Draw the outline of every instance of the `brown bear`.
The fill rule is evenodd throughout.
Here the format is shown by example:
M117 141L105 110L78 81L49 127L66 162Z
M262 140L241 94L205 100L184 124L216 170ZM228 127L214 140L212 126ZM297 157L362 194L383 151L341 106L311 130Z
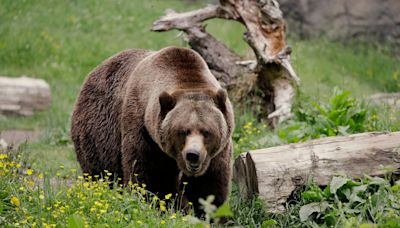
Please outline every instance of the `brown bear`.
M230 188L232 145L231 137L234 126L232 106L226 94L208 68L201 56L194 51L186 48L170 47L157 51L151 51L136 49L126 50L111 57L94 69L87 77L82 88L73 111L71 133L77 156L83 172L92 175L101 174L105 169L121 178L125 185L131 180L146 184L148 190L163 197L167 193L177 194L182 189L183 183L187 182L184 193L185 198L193 203L198 212L198 199L211 195L215 196L214 204L220 206L226 199Z

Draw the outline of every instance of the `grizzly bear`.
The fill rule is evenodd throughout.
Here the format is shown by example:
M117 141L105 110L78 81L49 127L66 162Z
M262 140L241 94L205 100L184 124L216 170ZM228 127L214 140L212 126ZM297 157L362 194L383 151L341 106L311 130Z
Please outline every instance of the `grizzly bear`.
M198 199L211 195L215 196L214 204L219 207L226 199L230 188L232 145L231 137L234 126L232 106L226 94L208 68L201 56L194 51L186 48L168 47L158 51L151 51L136 49L126 50L111 57L94 69L87 77L76 102L71 121L71 134L78 160L83 172L93 176L107 170L121 178L124 185L131 181L146 184L148 190L162 197L168 193L179 194L185 184L184 195L186 201L192 201L197 212L199 207Z

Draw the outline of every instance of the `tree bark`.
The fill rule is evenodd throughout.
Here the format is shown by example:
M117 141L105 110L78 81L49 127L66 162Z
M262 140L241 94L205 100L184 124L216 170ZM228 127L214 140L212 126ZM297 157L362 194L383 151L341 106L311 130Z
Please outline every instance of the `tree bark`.
M310 178L320 185L327 185L334 175L346 175L352 177L362 177L366 174L372 176L384 175L383 167L389 166L399 170L400 166L400 132L394 132L392 133L365 133L346 136L324 138L302 143L293 144L251 151L240 155L236 160L234 166L234 180L238 185L239 191L242 197L249 198L257 195L267 203L268 209L272 212L281 211L284 209L283 205L296 188L305 184Z
M34 111L39 111L44 110L50 106L51 102L50 87L44 80L25 77L16 78L0 77L0 115L13 115L32 116L34 113Z
M184 13L177 13L172 10L167 10L165 15L153 23L152 31L167 31L173 29L181 30L187 34L186 39L192 48L202 55L211 70L222 86L228 89L232 89L238 84L238 80L246 74L253 74L257 75L256 85L252 89L260 89L264 93L261 97L263 101L263 108L267 112L265 116L272 127L279 122L291 117L292 99L294 95L294 86L300 82L290 63L291 48L285 44L285 24L278 4L276 0L220 0L220 5L210 5L204 8ZM200 23L211 18L219 18L239 21L248 29L244 36L245 40L253 50L257 59L254 61L242 61L239 56L209 34Z

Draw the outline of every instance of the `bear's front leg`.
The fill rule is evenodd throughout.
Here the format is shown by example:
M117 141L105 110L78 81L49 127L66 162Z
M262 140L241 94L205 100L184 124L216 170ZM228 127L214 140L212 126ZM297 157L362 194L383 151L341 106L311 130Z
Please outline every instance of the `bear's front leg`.
M178 192L177 187L179 171L176 164L175 160L169 157L159 149L158 145L151 140L150 135L149 137L144 129L138 134L124 135L122 142L122 157L123 181L126 186L130 180L134 183L142 184L146 184L146 189L162 198L167 194L171 193L174 195Z
M223 151L213 159L211 161L208 169L205 174L199 177L192 177L182 176L182 182L186 182L184 195L186 196L189 201L193 203L196 215L200 217L203 213L203 211L200 207L199 198L206 199L210 195L214 195L215 197L213 204L218 207L223 204L226 200L230 191L231 169L231 150L229 145L227 150Z

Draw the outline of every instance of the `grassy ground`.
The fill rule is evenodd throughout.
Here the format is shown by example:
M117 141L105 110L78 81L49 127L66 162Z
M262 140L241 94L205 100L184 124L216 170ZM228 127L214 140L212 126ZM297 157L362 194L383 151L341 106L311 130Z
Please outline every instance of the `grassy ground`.
M148 31L153 21L161 15L166 8L185 10L196 8L201 5L200 1L190 5L187 1L170 0L146 1L135 0L113 1L67 1L45 0L23 1L0 0L0 75L15 76L26 75L45 79L51 85L53 102L50 110L36 115L30 118L0 117L0 131L8 129L30 129L41 130L45 133L40 139L25 146L23 155L33 169L54 176L59 170L59 166L63 165L67 171L78 167L68 136L70 114L80 87L87 73L106 58L126 48L140 48L157 49L170 45L186 46L177 32L155 33ZM400 61L392 58L382 46L358 43L343 45L321 39L306 41L289 39L294 51L292 60L295 68L302 80L297 106L299 110L305 109L309 116L318 116L314 107L308 107L312 100L328 106L335 86L343 90L350 90L357 101L352 110L361 113L364 109L369 111L363 123L366 127L362 130L398 130L400 126L399 112L391 107L356 106L364 99L375 92L391 92L400 90ZM235 154L251 149L322 136L326 133L318 131L319 127L311 124L298 116L293 122L285 123L272 133L255 120L252 113L246 110L236 110L238 129L235 133ZM234 22L216 20L207 22L209 31L241 55L245 55L250 51L242 39L243 27ZM240 224L259 224L266 219L259 202L241 202L237 197L233 197L234 212L239 214L236 222ZM338 129L339 125L328 128ZM335 110L331 106L326 109ZM346 125L346 119L341 122Z

